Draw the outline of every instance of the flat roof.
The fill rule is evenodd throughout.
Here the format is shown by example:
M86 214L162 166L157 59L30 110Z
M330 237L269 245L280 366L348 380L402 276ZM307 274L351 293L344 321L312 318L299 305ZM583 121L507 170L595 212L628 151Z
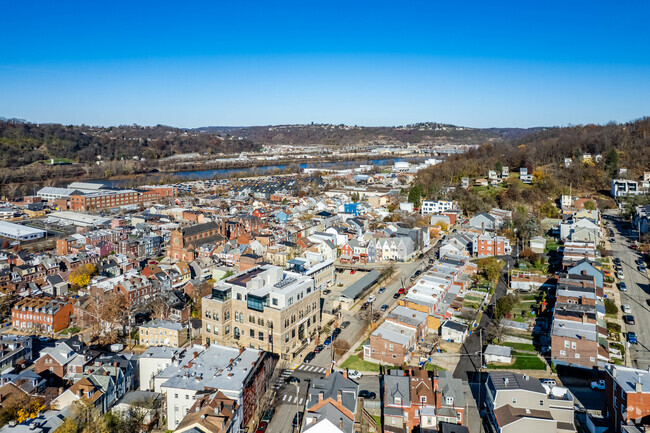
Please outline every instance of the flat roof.
M39 229L35 228L24 225L17 224L4 221L0 221L0 233L4 233L17 236L23 236L33 234L44 234L46 231Z

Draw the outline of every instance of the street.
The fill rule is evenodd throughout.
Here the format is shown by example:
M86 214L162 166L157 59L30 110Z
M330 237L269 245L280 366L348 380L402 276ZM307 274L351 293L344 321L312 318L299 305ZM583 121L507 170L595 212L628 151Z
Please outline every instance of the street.
M627 330L635 332L638 340L638 344L629 346L627 351L631 357L633 366L646 370L650 365L650 318L650 308L647 302L650 297L650 288L647 275L640 273L636 262L641 256L637 251L630 248L630 240L636 239L636 233L628 228L622 218L618 216L618 210L609 210L604 213L605 220L610 222L610 226L615 232L615 241L611 247L614 256L620 258L625 278L623 280L627 286L627 292L621 292L621 303L630 305L635 321L634 325L626 325Z

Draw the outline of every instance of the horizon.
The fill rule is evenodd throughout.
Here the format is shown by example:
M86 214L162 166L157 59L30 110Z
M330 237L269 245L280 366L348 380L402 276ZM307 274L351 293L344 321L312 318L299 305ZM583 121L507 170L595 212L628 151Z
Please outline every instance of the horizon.
M75 0L64 5L44 3L28 9L19 1L4 5L8 21L1 31L7 41L0 63L0 112L11 118L27 119L31 123L106 125L164 125L187 129L219 125L263 126L309 124L400 126L428 121L472 128L524 128L629 122L650 114L650 59L644 19L650 12L650 3L637 1L625 8L613 8L610 2L551 2L542 8L508 1L489 4L466 2L462 11L452 5L416 1L403 8L382 0L369 6L359 2L330 2L325 6L288 1L274 6L264 2L187 4L181 7L171 2L112 3L110 8Z

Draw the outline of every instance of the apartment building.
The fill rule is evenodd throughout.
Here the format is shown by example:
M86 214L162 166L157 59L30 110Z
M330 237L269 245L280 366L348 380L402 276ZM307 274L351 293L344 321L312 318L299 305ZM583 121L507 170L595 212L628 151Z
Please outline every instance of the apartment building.
M509 239L505 237L488 234L481 234L473 245L474 250L474 254L480 258L494 256L506 255L512 252Z
M605 366L606 375L605 382L606 417L609 421L612 432L617 433L630 430L623 430L624 426L641 426L650 414L650 372L645 370L609 364ZM643 431L643 426L639 429L634 431Z
M447 211L453 209L457 207L455 201L447 200L439 200L435 201L431 200L423 200L421 206L421 215L436 214Z
M203 323L203 344L215 343L245 347L255 347L279 354L284 359L291 360L316 333L320 324L320 291L315 288L313 279L298 273L286 271L277 266L265 265L247 270L215 284L210 295L202 299Z
M175 348L182 347L188 340L188 329L183 327L181 323L164 320L153 320L139 327L139 343L145 347L156 346L167 346Z
M49 298L35 298L27 297L15 303L12 309L12 326L19 329L24 330L32 329L37 331L46 332L58 332L68 327L70 317L73 313L73 305Z
M91 192L85 192L75 191L69 195L70 202L69 206L71 210L78 211L94 211L104 209L115 208L127 205L131 205L159 201L167 197L172 197L176 195L176 189L173 187L161 187L159 188L152 188L140 191L128 189L112 190L99 190Z

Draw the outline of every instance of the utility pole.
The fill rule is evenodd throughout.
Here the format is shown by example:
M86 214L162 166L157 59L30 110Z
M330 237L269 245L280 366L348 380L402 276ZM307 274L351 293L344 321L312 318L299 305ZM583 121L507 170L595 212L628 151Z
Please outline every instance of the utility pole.
M483 361L482 354L483 350L482 343L482 329L479 329L480 348L479 351L480 355L479 366L479 385L478 396L479 428L479 432L483 431L482 427L481 408L481 395L482 373L482 369Z

